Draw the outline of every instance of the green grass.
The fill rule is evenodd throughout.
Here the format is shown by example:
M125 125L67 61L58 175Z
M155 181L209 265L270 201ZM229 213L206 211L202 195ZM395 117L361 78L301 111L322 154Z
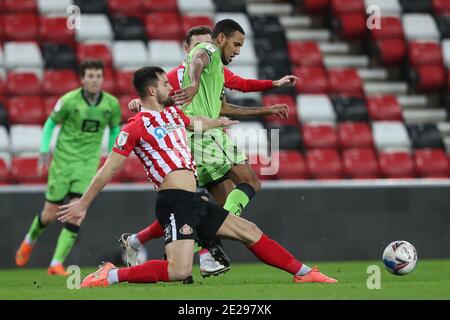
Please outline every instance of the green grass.
M94 288L78 290L69 290L66 286L66 279L47 275L45 269L26 269L0 270L0 299L161 299L285 299L450 299L450 260L421 260L415 271L406 276L395 276L388 273L379 261L320 263L321 271L338 279L339 283L330 285L320 284L298 284L292 283L292 277L286 273L261 264L235 264L227 274L206 279L201 278L198 271L198 266L194 266L194 284L184 285L180 283L134 284L125 283L106 288ZM381 290L369 290L366 285L368 277L367 267L372 264L378 265L381 269ZM94 268L82 268L82 278Z

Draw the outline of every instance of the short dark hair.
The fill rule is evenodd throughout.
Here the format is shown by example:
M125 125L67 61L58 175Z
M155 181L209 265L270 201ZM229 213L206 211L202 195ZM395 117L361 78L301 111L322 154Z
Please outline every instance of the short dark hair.
M166 73L162 68L155 66L151 66L149 67L143 67L135 71L133 78L133 85L140 98L143 99L147 97L147 89L149 86L156 87L158 82L158 75Z
M242 27L235 21L231 19L225 19L216 23L212 34L212 38L215 39L220 33L224 33L225 37L230 37L234 32L238 31L245 35L245 33Z
M185 43L188 45L192 44L191 43L192 37L198 35L204 35L208 34L211 35L212 33L212 31L210 27L206 26L197 26L188 30L185 37Z
M103 72L104 68L104 64L102 60L94 59L89 59L82 61L82 62L79 67L79 73L81 77L84 77L86 69L101 69Z

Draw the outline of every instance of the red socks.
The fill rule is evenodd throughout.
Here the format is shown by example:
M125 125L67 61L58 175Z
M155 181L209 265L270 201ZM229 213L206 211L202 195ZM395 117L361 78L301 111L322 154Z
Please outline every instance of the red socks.
M292 274L296 274L302 266L301 262L295 259L296 258L277 242L269 238L264 234L260 238L254 245L248 247L249 250L258 258L263 262L267 264L286 271Z
M151 225L137 233L137 237L142 245L144 243L153 239L161 237L164 235L164 231L163 227L159 224L158 220L155 220Z
M168 261L164 260L150 260L143 264L127 268L118 268L118 278L119 282L140 283L155 283L159 281L169 282L168 271Z

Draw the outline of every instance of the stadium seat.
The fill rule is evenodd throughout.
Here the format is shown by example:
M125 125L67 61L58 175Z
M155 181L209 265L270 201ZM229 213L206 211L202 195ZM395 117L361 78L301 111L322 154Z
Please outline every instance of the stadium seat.
M238 65L248 66L257 65L258 63L258 59L256 54L255 51L252 39L246 39L243 46L240 50L240 52L239 56L234 58L233 63L234 64L240 66Z
M243 152L247 154L260 154L267 155L268 140L267 133L265 129L261 123L256 121L251 121L247 122L242 122L238 124L232 126L226 131L231 139L239 148Z
M441 37L445 39L448 38L450 38L450 15L444 15L440 16L437 16L436 19L440 33L441 33Z
M366 34L367 30L366 22L367 20L365 13L349 13L347 14L343 14L338 17L339 21L338 26L341 36L349 40L362 38Z
M128 119L135 116L136 114L137 113L132 111L128 108L128 104L132 99L136 98L136 95L128 94L130 95L122 95L118 97L121 109L121 119L123 123L127 123Z
M266 79L258 76L257 70L257 66L248 66L234 65L233 63L229 65L229 69L234 73L238 75L243 78L250 79ZM251 98L260 101L261 97L261 92L252 92L242 93L238 91L234 90L227 90L227 97L230 97L231 99L246 98Z
M7 82L6 93L9 95L17 95L15 96L21 95L26 96L41 95L41 84L38 78L35 73L21 72L9 72L7 78Z
M275 176L277 179L284 180L289 180L306 179L308 174L307 175L307 171L306 162L304 156L300 152L293 150L281 150L277 153L272 154L271 158L272 164L276 158L279 162L279 169Z
M323 67L298 67L293 69L293 74L299 78L296 84L296 89L298 93L321 93L325 94L329 93L329 85L328 78L325 71Z
M364 0L366 7L367 8L372 5L376 6L381 9L380 10L381 15L383 16L391 14L401 14L402 10L402 8L399 2L399 0Z
M338 140L335 128L330 125L317 125L305 124L301 127L302 139L304 144L307 149L324 148L336 148L338 145Z
M254 34L250 21L248 17L245 13L239 12L241 13L220 13L220 12L215 14L214 21L216 23L221 20L226 19L230 19L234 20L239 23L245 32L246 39L251 38L253 38Z
M131 17L136 17L143 18L144 14L144 1L138 0L108 0L108 4L107 2L109 13L112 15ZM150 1L145 1L146 2L152 2Z
M372 120L381 121L403 121L402 110L396 96L391 95L387 96L376 95L378 96L369 96L366 98L368 113Z
M11 165L11 179L14 183L25 184L42 184L46 183L47 179L47 171L40 173L38 171L38 157L36 156L34 157L13 157Z
M254 41L254 48L259 61L263 61L268 64L284 62L288 61L289 57L287 53L287 44L285 39L277 39L256 38Z
M10 133L11 151L13 155L17 155L21 153L39 153L40 141L42 134L42 129L41 125L12 125L10 129Z
M112 67L112 55L108 46L104 44L99 43L95 43L89 44L80 43L77 47L77 60L79 64L84 60L89 59L101 59L106 67Z
M426 41L435 40L440 40L440 33L437 27L436 22L430 14L426 14L420 13L417 14L413 13L407 13L402 15L402 21L406 39L409 41L418 40L428 40Z
M315 179L341 179L343 175L343 166L339 155L335 149L314 149L316 150L311 150L306 153L306 159L308 171L311 177Z
M225 1L221 0L214 0L215 5L216 9L216 12L246 12L246 4L244 0L229 0Z
M90 0L73 0L75 5L79 6L80 7L80 11L84 13L90 14L107 13L108 9L107 2L107 0L98 0L94 1Z
M332 99L333 105L337 116L337 120L341 122L344 121L368 121L368 112L365 103L364 99L357 97L335 96Z
M42 100L40 96L26 96L22 97L11 97L7 102L7 108L9 123L10 125L17 124L35 124L39 125L42 124L44 119L43 112Z
M123 180L126 182L146 182L148 181L148 177L140 160L135 156L130 156L126 161L124 166L123 173Z
M124 178L124 171L125 171L124 167L121 169L113 175L109 183L115 184L120 183L122 183ZM103 166L106 161L107 157L106 156L102 156L100 159L99 165L98 167L99 169ZM126 161L127 164L130 160L130 158L137 158L135 157L129 157ZM143 171L143 169L140 170Z
M268 131L268 135L271 145L272 150L304 150L298 126L290 124L271 123L266 126Z
M0 125L0 152L9 154L10 150L10 138L6 127L2 125Z
M115 16L111 18L114 35L115 40L139 40L146 41L147 37L144 26L141 20L136 17L120 16Z
M42 48L45 65L45 69L71 69L75 70L77 66L77 61L76 54L74 50L71 46L63 44L55 44L45 43Z
M414 88L418 90L423 92L438 91L443 87L446 82L446 71L442 65L422 65L415 67L410 68L410 81Z
M283 77L288 74L292 74L290 65L287 59L283 62L279 61L263 62L262 60L258 66L258 79L279 79ZM291 88L287 87L279 88L273 89L272 93L280 93L280 89L288 89L283 91L285 93L291 93ZM239 65L251 66L247 64L241 64ZM255 60L257 60L256 58L255 56Z
M421 149L414 151L414 160L417 172L420 177L429 178L449 178L449 163L445 153L442 149Z
M109 20L106 15L102 14L89 14L83 12L80 18L80 22L83 27L76 30L76 38L78 42L82 42L91 40L95 41L104 40L112 40L114 37L113 31Z
M79 87L79 80L77 75L74 71L70 70L52 70L48 69L44 71L43 88L43 94L48 96L51 95L62 95L75 88Z
M402 7L403 11L403 12L408 13L413 12L411 13L416 13L420 12L425 13L431 13L432 9L431 0L400 0L400 3Z
M302 95L297 95L297 113L299 122L306 123L325 123L334 124L336 119L336 115L334 111L332 103L329 97L325 95Z
M166 66L177 66L182 62L183 58L183 50L181 46L179 41L163 40L154 40L148 42L148 54L149 60L153 65Z
M329 1L331 0L304 0L303 3L303 9L307 12L312 13L316 13L324 11L329 8Z
M4 9L6 13L36 13L37 11L37 5L36 0L24 0L20 1L12 0L3 0L4 2Z
M284 29L279 20L277 16L273 15L269 16L267 15L251 15L250 20L254 34L254 38L279 39L285 38L285 33Z
M296 125L298 122L297 108L294 100L291 95L286 95L268 94L263 96L262 103L263 107L268 107L272 106L276 104L285 104L289 107L288 111L289 119L281 119L276 116L265 117L264 120L270 123L286 124Z
M415 124L407 125L408 134L412 142L412 146L417 149L428 148L439 148L444 149L443 137L440 131L435 124L427 123L429 124Z
M336 94L341 95L358 96L362 95L363 91L363 83L356 70L352 69L329 69L328 74L330 85L330 92Z
M411 142L408 135L406 128L402 122L392 121L374 121L372 124L372 131L376 148L380 151L392 151L405 150L409 151L411 147Z
M379 163L380 173L381 177L386 178L411 178L415 177L415 173L414 164L413 160L409 152L379 152Z
M133 76L133 72L129 71L117 71L116 74L117 83L116 81L117 90L118 94L126 95L134 94L134 90L132 82Z
M443 52L439 43L437 42L423 42L413 41L409 43L408 53L409 57L409 61L413 66L426 65L443 65Z
M401 21L398 17L392 16L385 16L387 17L382 16L380 19L381 28L375 28L371 30L371 35L373 40L390 39L401 39L404 37L404 33L403 26Z
M344 171L347 176L352 179L376 179L378 176L378 165L376 156L374 150L370 148L363 148L361 149L347 149L343 151L342 155Z
M181 14L204 14L212 16L214 14L215 10L214 2L211 0L178 0L178 8Z
M405 43L403 39L385 39L381 40L376 40L376 50L380 60L383 65L395 65L403 62L404 58L406 54L406 47Z
M143 41L133 40L135 41L115 41L112 46L113 58L113 62L115 69L136 69L148 64L148 56L146 47Z
M113 69L108 67L105 67L103 71L103 81L102 90L103 90L112 94L116 94L117 89L116 88L116 75Z
M364 122L355 122L350 121L346 122L342 122L337 125L337 130L338 142L341 147L346 149L353 148L373 148L374 144L371 130L368 124Z
M443 59L444 65L448 68L450 68L450 39L444 39L442 42L442 49Z
M75 33L73 29L67 28L67 17L52 17L42 16L40 19L39 34L41 41L48 42L55 44L66 44L74 47L75 43Z
M41 52L37 44L33 42L6 42L4 46L4 64L7 69L24 68L42 68L44 63L42 57Z
M145 11L150 12L157 12L161 11L172 12L176 12L178 11L178 7L177 0L146 0L148 1L143 1L143 4Z
M331 8L334 15L337 16L342 14L353 13L361 13L365 12L365 5L363 0L331 0Z
M38 32L39 20L37 16L34 14L23 13L25 14L8 14L3 17L4 29L4 36L6 41L33 41L37 38Z
M290 41L288 44L288 48L289 56L291 63L297 66L313 66L318 67L323 66L323 57L318 44L315 42L310 42Z
M148 39L167 40L181 40L184 36L181 23L180 21L180 17L177 12L154 12L147 15L145 19L145 26ZM161 28L161 25L164 25L164 28Z
M66 11L69 6L73 4L73 0L37 0L38 10L41 16L52 14L63 15L67 15Z
M202 25L205 26L209 26L212 30L214 26L214 22L211 17L207 16L198 15L192 16L194 15L184 15L181 17L182 23L181 21L183 35L184 34L186 34L188 30L196 26Z
M431 3L434 14L436 16L443 14L444 15L449 15L450 13L450 1L446 0L432 0Z
M60 97L58 96L48 96L50 97L45 97L42 99L43 107L43 118L45 122L47 118L48 118L55 107L56 104Z
M9 127L8 119L8 115L6 109L4 105L5 103L4 101L0 101L0 127Z
M10 176L9 168L6 162L3 158L0 157L0 185L3 185L8 184Z
M5 41L4 38L4 20L3 15L0 15L0 43L3 43ZM0 68L2 64L2 63L1 59L0 62ZM0 1L0 5L1 7L1 2ZM0 50L1 52L1 47ZM1 8L0 9L1 11Z

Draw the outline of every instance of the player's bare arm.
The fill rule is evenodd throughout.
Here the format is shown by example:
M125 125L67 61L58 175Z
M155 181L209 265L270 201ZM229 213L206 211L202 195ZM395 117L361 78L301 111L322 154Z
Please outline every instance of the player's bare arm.
M288 118L288 111L289 107L285 104L276 104L267 108L255 107L244 107L231 104L225 101L225 97L222 101L222 104L220 114L221 116L242 118L256 116L268 116L275 115L281 118Z
M202 72L206 66L210 63L210 59L208 53L203 49L196 52L188 67L189 77L191 80L191 85L176 91L172 97L173 102L178 105L182 105L190 103L199 89L200 79Z
M221 117L218 119L211 119L206 117L200 116L193 116L188 118L190 118L190 123L187 127L188 130L196 132L200 132L207 131L207 130L219 127L226 127L235 124L239 123L239 121L235 120L231 120L226 117Z
M98 194L108 183L114 175L124 164L127 158L127 157L114 152L111 152L108 157L105 163L97 173L93 180L91 182L87 190L81 198L77 201L60 207L60 210L57 214L59 221L64 223L72 219L79 220L83 220L86 214L87 209Z

